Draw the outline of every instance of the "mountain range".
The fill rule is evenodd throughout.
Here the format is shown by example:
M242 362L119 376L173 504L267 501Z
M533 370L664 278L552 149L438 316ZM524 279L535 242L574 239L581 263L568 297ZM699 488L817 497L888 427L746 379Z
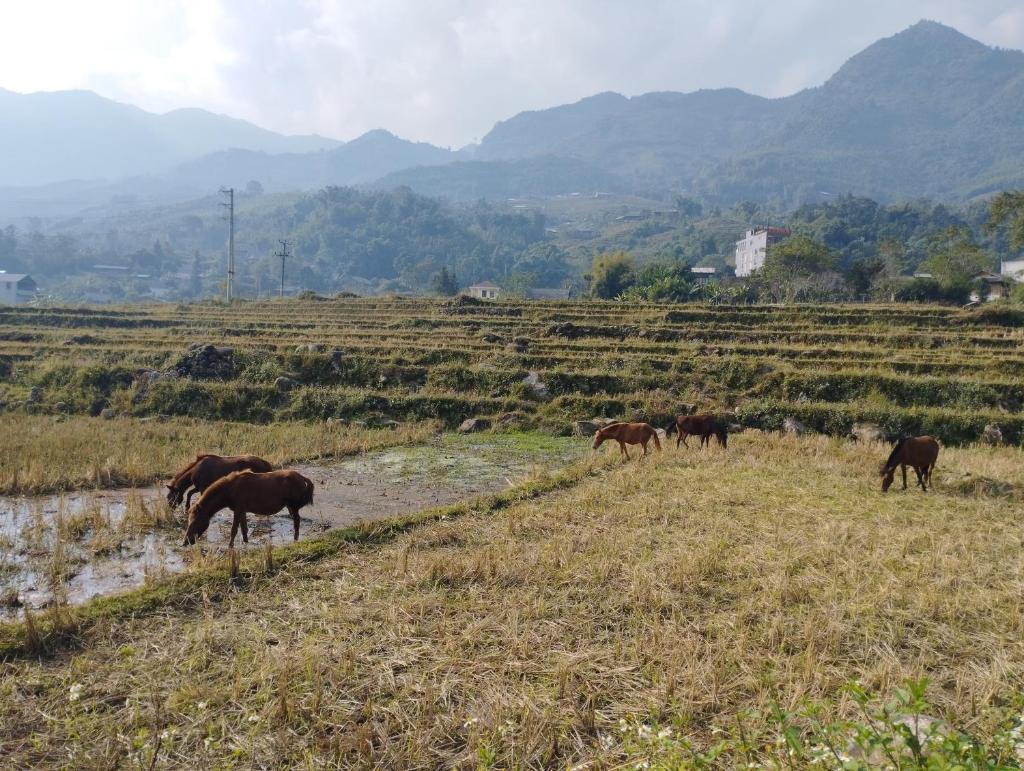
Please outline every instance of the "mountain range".
M315 136L283 136L241 121L199 110L179 110L159 116L82 91L22 95L0 90L0 119L6 130L0 149L0 185L20 189L0 191L0 219L8 201L44 201L74 188L67 200L82 201L83 189L96 200L143 191L143 199L181 199L256 179L269 191L312 189L335 183L387 187L406 185L419 192L465 200L550 195L599 190L651 194L682 193L725 204L746 198L794 205L828 194L855 193L883 201L923 197L960 202L1024 184L1024 53L988 47L936 22L923 21L852 56L825 84L782 98L764 98L733 89L649 93L632 97L605 92L568 105L521 113L495 125L478 145L457 152L404 140L379 129L347 143ZM53 184L67 179L90 180L73 188ZM51 185L28 193L21 187Z

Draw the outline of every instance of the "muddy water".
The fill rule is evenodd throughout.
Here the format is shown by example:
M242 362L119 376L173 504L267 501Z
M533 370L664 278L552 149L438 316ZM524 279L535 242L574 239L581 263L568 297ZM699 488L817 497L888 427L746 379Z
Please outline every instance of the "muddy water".
M167 511L161 488L153 486L35 497L0 497L0 616L15 614L20 606L39 608L58 600L78 604L94 596L118 592L186 569L195 552L180 547L183 513ZM388 449L335 462L293 464L294 468L311 478L316 486L313 505L303 509L299 538L310 538L329 529L398 515L499 491L541 469L553 470L585 454L587 446L584 441L527 435L442 436L430 444ZM237 547L252 549L292 541L292 523L286 514L273 517L249 517L250 543L245 547L237 537ZM230 531L230 515L224 511L216 516L207 534L208 552L225 549Z

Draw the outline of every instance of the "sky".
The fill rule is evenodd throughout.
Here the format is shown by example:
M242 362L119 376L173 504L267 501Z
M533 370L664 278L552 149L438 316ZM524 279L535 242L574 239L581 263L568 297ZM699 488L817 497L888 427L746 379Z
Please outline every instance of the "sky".
M282 133L317 133L347 141L373 128L385 128L405 138L456 148L481 139L494 124L523 110L546 108L606 90L634 95L650 91L734 87L765 96L782 96L824 82L846 59L881 37L892 35L923 18L942 22L990 45L1024 50L1024 2L1017 0L523 0L50 0L0 0L0 87L19 92L78 88L157 112L195 106L245 119Z

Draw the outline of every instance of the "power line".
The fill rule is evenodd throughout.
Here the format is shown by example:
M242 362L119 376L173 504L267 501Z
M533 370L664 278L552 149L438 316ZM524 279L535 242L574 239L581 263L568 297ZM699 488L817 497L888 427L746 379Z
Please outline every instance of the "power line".
M228 249L227 272L226 299L229 304L232 300L233 296L233 285L235 269L234 220L234 188L221 188L220 193L227 196L227 202L223 202L219 205L226 207L228 212L228 221L229 225L228 234Z
M285 260L292 256L288 252L288 242L283 239L280 241L281 246L281 250L273 253L273 257L281 257L281 296L285 297Z

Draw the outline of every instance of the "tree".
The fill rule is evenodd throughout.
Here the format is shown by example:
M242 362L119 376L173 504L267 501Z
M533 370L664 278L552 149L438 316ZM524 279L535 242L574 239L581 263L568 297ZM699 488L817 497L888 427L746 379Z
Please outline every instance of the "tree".
M443 266L440 271L434 274L431 279L430 286L433 293L443 296L453 296L459 292L459 284L456 275Z
M624 251L597 254L593 259L590 273L586 277L590 284L590 292L592 296L603 299L612 299L617 297L633 285L635 279L633 258Z
M245 191L247 195L254 196L262 195L264 191L264 188L260 181L254 179L249 181L246 185Z
M953 225L936 234L929 240L928 255L921 267L928 272L945 288L968 288L979 273L991 268L991 258L979 247L974 243L970 230L964 226Z
M996 196L992 201L990 209L990 217L985 229L990 232L1008 224L1009 232L1009 243L1012 250L1024 249L1024 191L1008 191Z
M621 294L621 299L665 302L684 302L694 298L696 293L689 264L685 262L654 262L646 265L636 272L633 286Z
M852 263L846 274L846 279L852 293L857 298L864 297L870 293L876 281L886 273L886 263L882 257L869 257L864 259L857 260Z
M802 235L794 235L780 242L769 250L762 273L766 279L783 281L798 277L806 277L836 269L837 257L824 244Z

